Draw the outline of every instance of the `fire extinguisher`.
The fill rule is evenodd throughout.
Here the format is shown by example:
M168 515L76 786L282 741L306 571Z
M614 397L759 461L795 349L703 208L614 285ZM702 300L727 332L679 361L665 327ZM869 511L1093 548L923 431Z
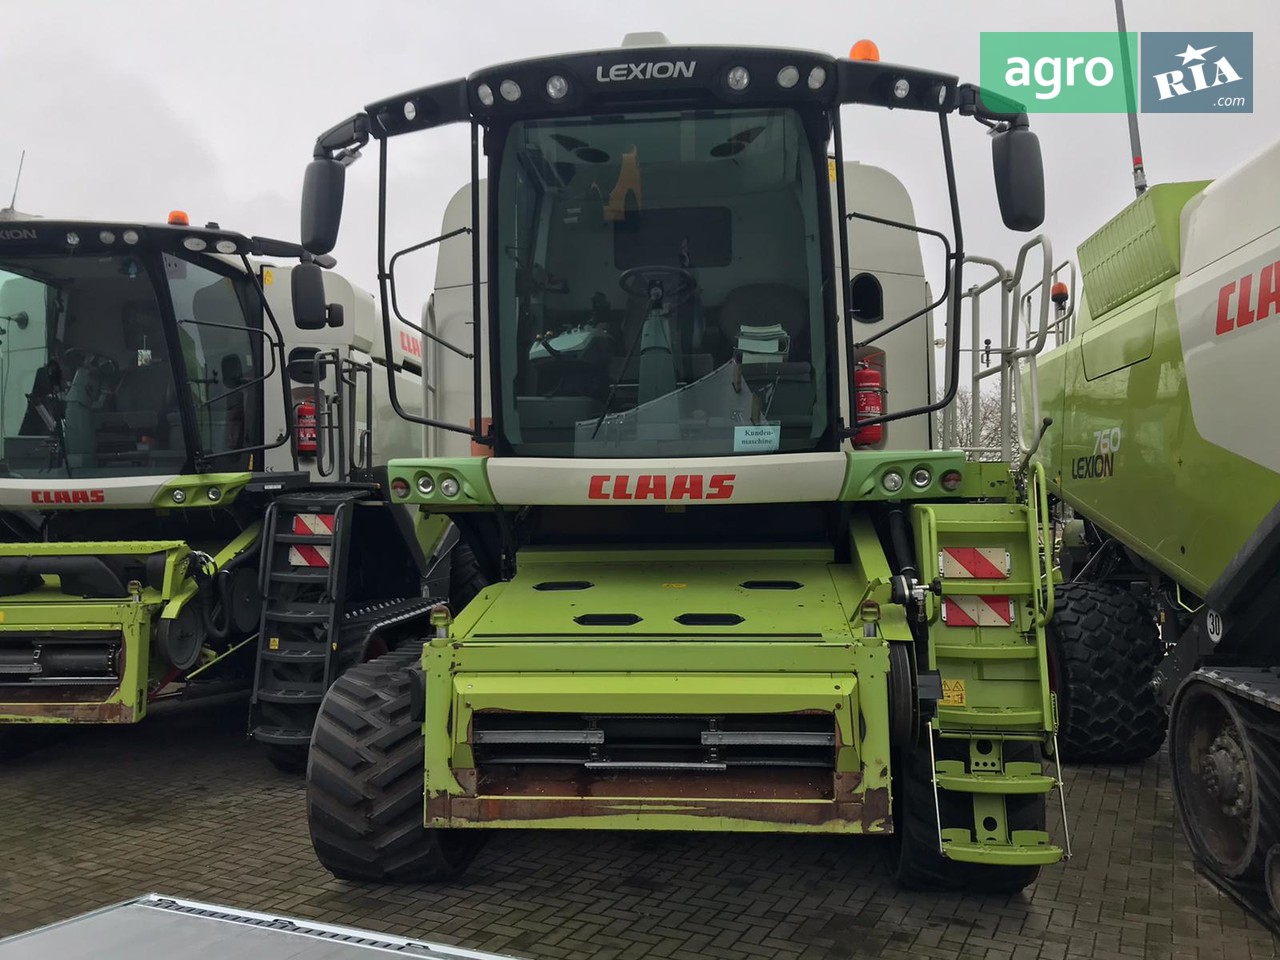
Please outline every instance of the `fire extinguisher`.
M875 368L864 360L855 365L854 382L856 398L856 408L855 423L867 419L877 418L883 414L883 383L881 371ZM884 431L883 423L857 427L853 440L854 448L875 446L883 441Z
M295 406L295 416L297 440L297 451L300 456L315 457L317 453L317 432L316 407L312 399L306 399Z

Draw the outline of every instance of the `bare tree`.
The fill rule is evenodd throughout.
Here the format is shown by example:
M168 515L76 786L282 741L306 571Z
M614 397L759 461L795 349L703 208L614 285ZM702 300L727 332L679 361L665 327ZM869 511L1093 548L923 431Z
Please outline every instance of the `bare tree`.
M975 413L971 394L968 389L960 388L953 403L952 436L947 438L943 433L943 410L936 413L939 436L943 436L948 445L984 448L974 455L976 459L989 460L998 460L1002 443L1001 402L998 392L990 391L978 393L977 413L978 433L976 444L973 438L973 429Z

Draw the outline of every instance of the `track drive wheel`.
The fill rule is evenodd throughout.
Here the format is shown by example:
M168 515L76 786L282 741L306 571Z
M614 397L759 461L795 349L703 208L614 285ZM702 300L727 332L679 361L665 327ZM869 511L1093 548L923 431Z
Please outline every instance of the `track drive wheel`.
M1056 587L1055 611L1047 630L1049 661L1060 714L1059 747L1064 761L1092 763L1128 763L1144 760L1155 754L1164 742L1167 725L1166 713L1151 682L1162 651L1153 612L1128 590L1103 583L1078 582Z
M479 847L478 831L432 829L424 826L424 739L421 721L413 718L413 673L420 670L421 643L414 643L367 663L352 667L336 680L323 699L314 728L307 777L307 812L313 846L320 862L339 879L381 882L418 882L445 879L464 870Z
M1212 685L1193 678L1184 683L1173 700L1170 751L1175 799L1182 825L1196 858L1213 872L1236 881L1262 878L1269 853L1280 840L1280 771L1275 737L1280 736L1280 723L1272 716Z
M1015 894L1037 880L1040 866L997 866L956 861L943 856L938 847L937 814L941 816L942 829L959 828L974 830L972 796L940 789L937 793L939 810L935 812L929 748L923 738L915 750L901 760L895 788L896 799L895 822L898 826L898 859L895 878L901 885L911 890L1004 894ZM1011 795L1006 799L1009 830L1043 830L1045 825L1045 794ZM1039 744L1005 741L1004 761L1039 761ZM938 740L935 747L938 760L968 758L968 740Z

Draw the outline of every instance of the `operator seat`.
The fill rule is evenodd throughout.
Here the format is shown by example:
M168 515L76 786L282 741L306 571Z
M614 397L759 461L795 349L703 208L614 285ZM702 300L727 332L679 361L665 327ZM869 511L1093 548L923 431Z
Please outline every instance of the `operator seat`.
M743 363L742 370L744 379L761 400L766 421L781 423L784 429L793 428L805 430L812 424L815 402L814 373L812 363L809 303L804 293L790 285L774 282L762 282L739 286L729 293L722 304L719 317L719 329L729 348L735 352L740 331L743 326L765 327L777 324L787 333L789 341L786 360L765 363Z
M768 326L779 323L790 337L789 360L809 362L810 358L810 318L808 300L804 293L787 283L763 282L738 286L727 295L720 308L719 325L725 340L730 344L736 344L742 326Z

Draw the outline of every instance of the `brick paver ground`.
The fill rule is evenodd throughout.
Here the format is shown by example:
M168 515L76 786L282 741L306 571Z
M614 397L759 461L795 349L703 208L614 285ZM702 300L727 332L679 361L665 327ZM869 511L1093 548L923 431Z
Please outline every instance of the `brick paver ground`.
M896 890L885 869L886 842L877 840L663 834L496 832L466 876L447 885L402 887L350 884L334 880L315 863L307 838L300 781L273 771L258 748L242 739L244 706L232 703L158 717L136 728L81 730L74 738L0 767L0 936L149 891L266 910L527 957L606 960L782 957L809 960L867 957L1015 960L1083 958L1262 958L1280 956L1280 947L1266 929L1194 872L1174 820L1166 759L1131 767L1071 770L1067 786L1076 856L1068 865L1046 869L1037 885L1015 898L923 895Z

